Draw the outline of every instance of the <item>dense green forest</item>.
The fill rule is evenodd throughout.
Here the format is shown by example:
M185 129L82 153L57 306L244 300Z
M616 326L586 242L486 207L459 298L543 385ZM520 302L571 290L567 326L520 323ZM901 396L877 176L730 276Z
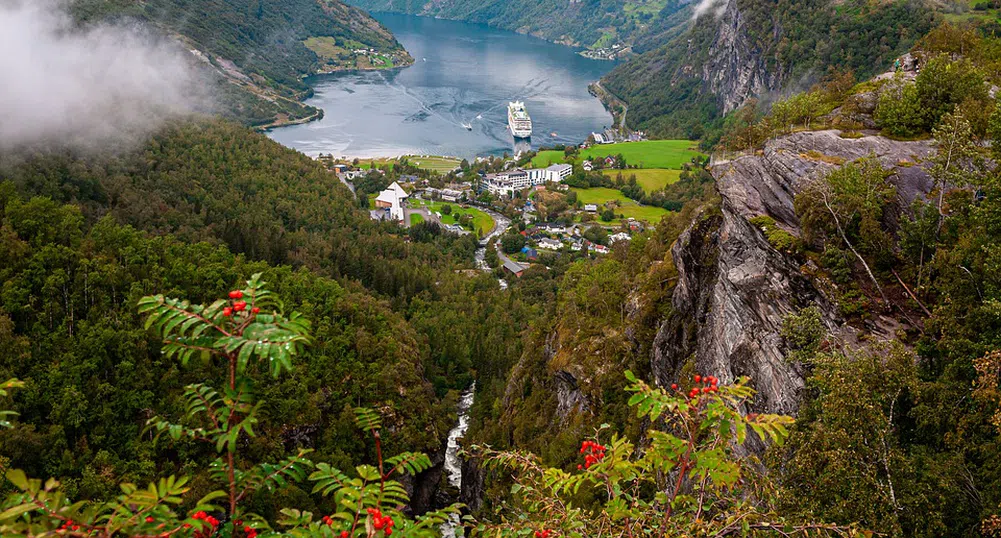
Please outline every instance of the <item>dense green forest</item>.
M261 99L249 86L229 84L224 80L214 81L227 115L239 121L253 125L269 123L280 113L294 119L309 117L318 111L298 103L312 93L302 78L319 70L321 60L303 42L310 37L331 37L341 46L373 48L382 52L402 52L402 47L388 31L366 13L336 0L288 0L266 2L254 0L213 0L209 1L161 0L138 2L127 0L74 0L70 5L72 15L84 25L127 18L145 21L170 34L180 35L185 44L206 53L216 70L224 73L229 71L226 62L231 62L255 84L274 92L285 99ZM213 71L216 78L221 78L217 71Z
M934 11L918 0L873 3L864 1L832 2L828 0L794 1L769 1L743 0L732 4L742 22L740 28L745 40L737 45L745 52L746 66L714 65L709 54L721 31L713 13L701 16L689 31L619 66L603 79L604 87L629 104L628 120L632 128L646 130L657 136L698 139L712 135L722 118L719 96L711 94L703 69L718 70L721 77L737 76L733 69L747 69L770 83L769 91L779 93L798 90L823 76L830 68L851 71L861 80L889 69L894 60L931 29L935 18Z
M106 499L122 481L146 482L169 471L182 474L209 459L211 451L157 447L141 431L150 415L176 411L181 387L202 377L210 365L193 363L186 368L160 355L157 340L144 330L133 308L140 295L157 292L205 301L259 271L286 303L313 319L315 342L295 372L262 392L270 404L250 459L265 462L295 447L315 448L318 460L344 464L364 460L366 452L353 432L350 405L379 406L398 435L388 446L438 452L454 419L454 389L466 389L476 372L501 377L506 358L520 355L520 334L536 315L532 301L500 293L495 279L486 274L476 279L451 272L454 267L471 266L474 241L434 231L408 243L395 225L373 223L334 176L310 159L236 125L208 122L168 127L139 151L115 157L82 158L65 155L4 156L0 169L3 242L2 297L0 328L4 345L0 371L27 383L13 403L27 427L6 431L0 439L10 463L35 475L61 477L77 498ZM260 513L274 515L274 502L261 500ZM303 499L309 495L294 488L277 493Z

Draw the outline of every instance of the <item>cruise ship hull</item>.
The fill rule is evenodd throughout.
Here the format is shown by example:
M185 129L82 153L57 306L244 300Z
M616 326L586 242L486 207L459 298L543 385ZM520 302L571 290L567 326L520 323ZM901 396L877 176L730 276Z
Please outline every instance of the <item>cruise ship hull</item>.
M530 139L532 132L532 121L523 103L519 101L509 103L508 111L508 127L515 139Z
M515 139L530 139L532 132L528 131L517 130L509 126L509 130L512 134Z

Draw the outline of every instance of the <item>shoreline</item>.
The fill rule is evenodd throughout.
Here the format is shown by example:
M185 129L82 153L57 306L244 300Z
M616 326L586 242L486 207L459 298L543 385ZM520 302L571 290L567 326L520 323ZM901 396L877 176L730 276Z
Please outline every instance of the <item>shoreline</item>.
M606 110L612 115L613 121L612 128L621 131L630 131L625 123L628 111L628 105L622 100L603 87L600 80L590 83L588 87L589 92L600 101Z
M307 117L289 120L289 119L284 120L278 119L265 125L251 127L256 131L266 133L275 129L305 124L321 120L325 117L325 110L305 104L310 97L305 98L293 100L297 103L309 108L316 110L316 112ZM300 80L305 80L312 77L345 73L360 72L389 71L405 69L413 66L416 62L411 54L404 49L402 52L406 54L407 62L397 65L395 63L392 67L342 68L338 68L328 71L320 71L304 74L300 76Z

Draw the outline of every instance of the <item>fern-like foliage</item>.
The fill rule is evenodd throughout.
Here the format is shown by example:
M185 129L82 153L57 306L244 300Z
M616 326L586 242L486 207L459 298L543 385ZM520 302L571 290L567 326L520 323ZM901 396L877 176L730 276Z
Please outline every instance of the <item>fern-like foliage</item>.
M580 451L582 460L576 472L545 467L537 456L522 452L496 451L488 447L470 447L485 471L513 477L514 512L501 514L500 523L477 525L477 534L504 537L526 536L526 529L551 530L561 536L647 536L654 529L657 536L768 536L773 529L781 529L780 536L866 536L866 532L854 527L790 520L767 510L770 501L756 497L773 490L756 470L753 458L738 458L732 449L747 442L749 429L764 442L781 443L788 435L787 427L793 420L786 416L745 414L740 411L755 396L746 378L719 387L715 378L696 378L688 394L676 387L670 391L650 386L628 372L630 405L655 428L645 433L642 447L601 427L592 439L583 440ZM585 492L603 501L585 509L575 502Z
M313 468L313 463L305 457L313 450L302 449L294 456L290 456L276 463L263 463L256 466L246 473L242 473L237 482L237 488L241 491L238 500L244 498L255 491L262 489L272 490L276 488L282 488L287 486L289 482L303 482L306 478L308 470Z
M16 379L10 379L0 385L0 397L4 397L8 396L11 390L24 387L24 383ZM10 410L0 410L0 428L10 428L12 425L8 418L18 417L18 413Z
M384 463L389 469L385 474L392 477L394 474L404 472L412 475L416 475L431 468L432 464L430 457L422 453L405 452L396 456L386 459Z
M274 377L292 368L292 359L309 341L310 323L296 312L286 317L279 312L280 306L269 291L265 290L259 274L255 274L247 283L246 289L240 291L245 297L245 307L236 311L229 301L219 300L207 305L197 305L185 300L156 295L142 298L138 304L139 313L146 315L145 328L155 332L163 341L162 352L169 357L178 357L184 365L196 356L235 356L236 372L242 376L249 367L255 364L265 365Z
M358 407L354 408L356 425L364 432L373 432L381 429L382 421L381 415L369 408Z

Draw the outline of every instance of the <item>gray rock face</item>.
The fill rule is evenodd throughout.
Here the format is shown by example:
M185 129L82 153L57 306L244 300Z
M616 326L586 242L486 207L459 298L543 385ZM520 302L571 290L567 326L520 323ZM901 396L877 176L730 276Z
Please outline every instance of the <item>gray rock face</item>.
M885 167L894 168L896 173L890 180L897 187L900 206L907 208L916 198L931 190L932 180L921 165L935 152L929 141L901 142L878 136L867 136L855 139L841 137L838 130L797 133L768 142L762 155L746 156L726 162L714 163L713 172L720 193L739 215L748 218L760 215L772 216L780 226L794 233L799 233L799 221L793 209L793 200L806 181L828 173L845 163L874 154Z
M769 73L762 53L752 43L746 34L744 17L738 8L736 0L722 0L726 3L714 8L719 13L717 34L708 51L708 59L702 66L701 78L718 101L724 114L731 112L742 105L750 97L764 94L779 89L782 81L780 73Z
M572 374L564 370L559 370L554 376L556 387L557 404L556 414L563 420L575 413L581 413L589 411L590 407L588 399L581 391L576 377Z
M818 306L829 332L853 341L853 330L844 328L835 305L790 257L774 249L761 232L747 220L760 215L770 216L783 228L795 234L801 230L793 206L794 197L807 179L828 172L843 163L875 153L884 165L895 168L897 174L890 179L898 186L898 207L903 208L931 188L931 180L920 164L933 152L928 142L898 142L875 136L852 139L841 138L836 131L798 133L769 142L763 153L714 164L712 171L722 200L720 214L704 214L685 231L671 251L680 278L673 296L674 313L659 326L652 353L652 368L658 382L665 386L677 380L682 366L691 359L699 373L718 376L722 382L730 382L741 376L750 376L759 394L752 407L757 411L796 414L804 384L804 368L785 359L789 351L780 334L784 317L807 306Z

